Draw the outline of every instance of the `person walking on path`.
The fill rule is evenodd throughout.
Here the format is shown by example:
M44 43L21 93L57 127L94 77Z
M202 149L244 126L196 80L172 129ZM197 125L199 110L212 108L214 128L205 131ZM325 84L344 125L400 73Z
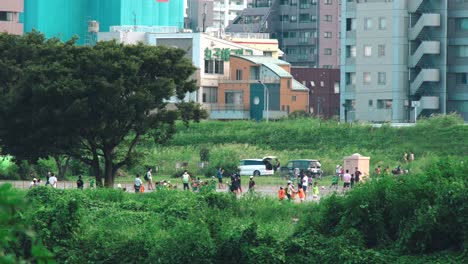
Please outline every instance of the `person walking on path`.
M404 164L405 163L408 161L408 155L406 151L405 151L403 155L403 160L402 158Z
M142 185L143 185L142 180L141 182L140 176L141 175L137 174L135 179L134 180L134 185L135 193L139 193Z
M329 189L333 187L335 187L335 190L339 189L338 188L339 175L334 175L332 178L332 182L329 188Z
M355 171L354 175L355 183L358 184L360 180L360 176L363 174L358 170L358 167L355 167Z
M183 186L183 190L190 190L189 185L189 184L191 180L191 178L187 171L185 170L181 177L182 178Z
M343 192L350 189L351 179L351 175L350 175L348 170L346 170L346 172L343 176Z
M302 179L302 188L304 192L304 195L307 196L307 190L309 182L309 178L308 178L307 174L304 174L304 177Z
M249 187L249 192L253 192L255 187L255 183L254 178L253 176L250 176Z
M95 183L95 178L92 176L90 176L89 183L89 187L92 189L94 189Z
M147 172L146 173L145 178L148 182L148 190L154 190L152 178L152 168L149 168Z
M77 186L77 188L82 190L84 185L83 178L82 180L82 175L79 175L79 177L77 181L76 180Z
M58 179L57 178L54 173L51 173L51 177L49 179L49 183L53 188L57 188Z
M218 189L224 189L223 180L223 176L224 170L220 167L217 172L218 184Z
M278 192L278 197L279 201L283 201L285 198L285 191L282 186L281 188L280 186L280 190Z
M316 181L315 183L314 181L313 192L313 197L314 199L318 199L320 194L319 192L319 188Z
M415 158L414 155L413 151L411 151L409 157L409 161L412 162L413 162Z
M293 185L291 181L288 181L287 189L286 192L286 196L287 196L289 201L292 201L292 198L295 192L296 192Z

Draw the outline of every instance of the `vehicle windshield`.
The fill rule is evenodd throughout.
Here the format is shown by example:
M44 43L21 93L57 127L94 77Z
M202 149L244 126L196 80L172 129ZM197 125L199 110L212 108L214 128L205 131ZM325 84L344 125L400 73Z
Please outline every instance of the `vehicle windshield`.
M321 166L320 162L316 161L311 161L310 163L310 167L313 168L320 168Z

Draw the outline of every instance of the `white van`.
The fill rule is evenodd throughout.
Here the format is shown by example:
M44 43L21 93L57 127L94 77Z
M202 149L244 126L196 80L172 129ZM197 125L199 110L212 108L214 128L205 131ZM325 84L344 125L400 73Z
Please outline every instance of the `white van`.
M241 175L245 175L249 176L251 175L255 176L266 175L273 175L274 173L273 167L270 161L276 157L269 157L271 156L260 159L247 159L241 160L238 168L239 170L239 174Z

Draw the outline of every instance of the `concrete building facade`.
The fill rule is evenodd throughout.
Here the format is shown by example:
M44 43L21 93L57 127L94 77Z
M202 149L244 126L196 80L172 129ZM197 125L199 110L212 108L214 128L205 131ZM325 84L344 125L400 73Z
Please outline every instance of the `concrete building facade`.
M291 67L291 73L294 79L301 83L309 89L309 107L308 112L315 116L328 119L331 118L338 118L340 113L340 70L338 69L315 68Z
M283 59L296 66L338 68L339 66L339 35L340 28L339 24L340 0L256 0L251 3L232 23L226 30L228 32L243 32L260 33L265 32L270 34L272 38L277 38L280 43L280 48L285 52Z
M0 3L0 33L5 32L10 34L21 35L23 32L23 24L19 22L20 13L22 13L24 9L24 4L23 0L2 0Z
M78 44L85 44L88 40L88 22L94 20L100 23L100 31L109 31L110 26L121 26L126 25L136 28L139 26L172 26L181 29L184 27L184 0L172 0L168 1L160 0L77 0L70 1L56 0L25 0L24 25L24 31L29 32L35 29L44 33L48 38L53 37L57 37L64 41L68 40L75 35L79 36Z
M339 68L340 64L340 18L341 0L323 0L318 2L319 6L319 12L320 20L319 18L318 39L318 68Z
M462 46L466 38L461 27L450 29L449 23L461 23L467 13L458 9L467 5L463 4L455 5L458 0L450 1L457 10L450 10L446 0L370 0L366 1L356 0L348 0L342 4L341 30L342 34L341 51L341 78L342 88L340 117L344 121L397 122L412 122L420 115L427 116L436 113L447 113L452 108L466 117L466 86L462 84L452 86L458 76L460 82L464 72L463 47L453 48L449 46Z

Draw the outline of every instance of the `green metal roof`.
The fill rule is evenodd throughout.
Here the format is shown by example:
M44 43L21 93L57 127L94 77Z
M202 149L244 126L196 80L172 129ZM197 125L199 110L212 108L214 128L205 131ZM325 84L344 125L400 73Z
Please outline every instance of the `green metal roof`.
M292 75L288 72L276 64L274 63L269 62L261 64L271 70L281 78L288 78L288 77L292 78Z
M232 55L232 56L241 58L252 62L253 63L257 64L272 63L278 65L291 65L288 62L271 57L265 56L256 56L250 55L252 56L240 55Z
M293 80L292 83L292 90L299 91L309 91L309 89L305 86L299 82L294 79L291 80Z

